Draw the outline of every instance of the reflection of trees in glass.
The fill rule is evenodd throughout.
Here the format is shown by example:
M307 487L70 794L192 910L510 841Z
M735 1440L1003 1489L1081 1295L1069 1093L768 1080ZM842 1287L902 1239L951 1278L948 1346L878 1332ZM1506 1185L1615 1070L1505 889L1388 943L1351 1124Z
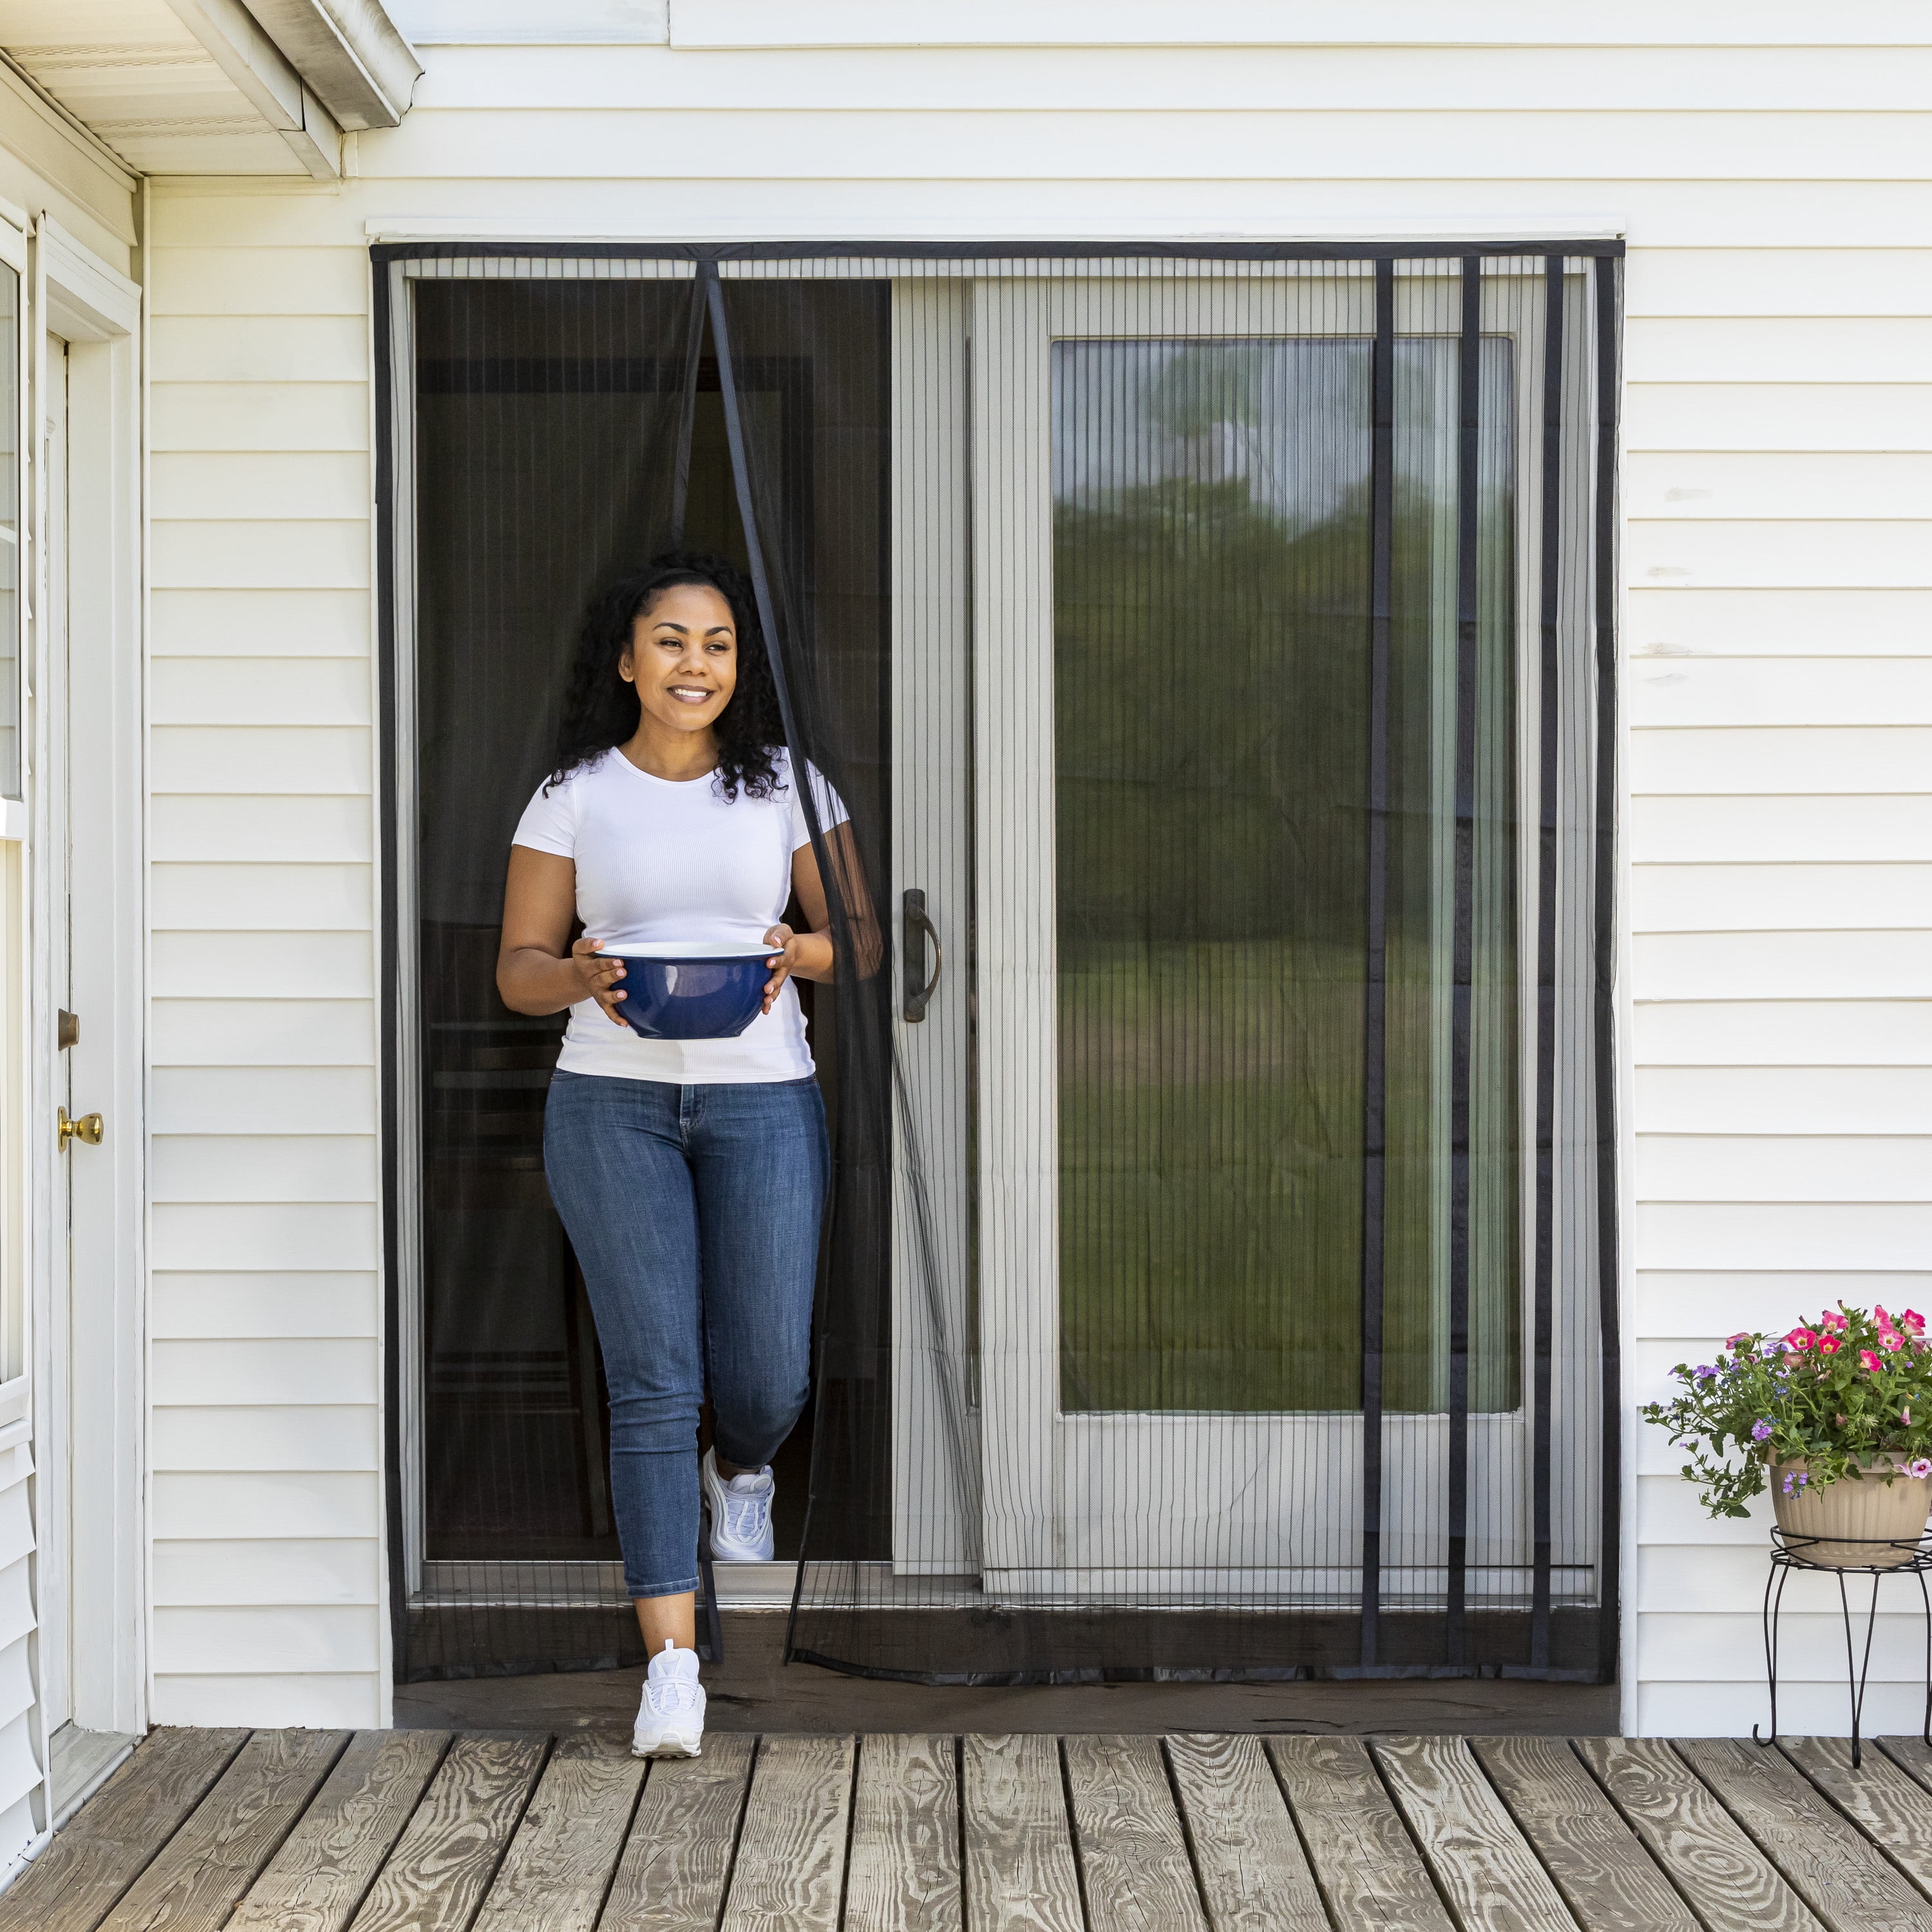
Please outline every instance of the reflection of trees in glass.
M1145 375L1134 412L1166 446L1122 436L1121 467L1165 472L1164 481L1062 494L1054 517L1062 1400L1069 1408L1352 1409L1358 1406L1366 848L1369 536L1366 489L1353 466L1362 412L1334 408L1335 482L1324 516L1291 520L1266 470L1225 460L1237 433L1256 451L1270 443L1263 348L1233 344L1174 353ZM1446 1384L1447 904L1443 902L1444 707L1454 695L1454 506L1424 476L1398 490L1390 860L1386 1395L1392 1408L1441 1408ZM1472 1406L1508 1408L1519 1400L1510 509L1505 488L1484 505L1478 768ZM1305 506L1320 478L1299 474L1292 496Z

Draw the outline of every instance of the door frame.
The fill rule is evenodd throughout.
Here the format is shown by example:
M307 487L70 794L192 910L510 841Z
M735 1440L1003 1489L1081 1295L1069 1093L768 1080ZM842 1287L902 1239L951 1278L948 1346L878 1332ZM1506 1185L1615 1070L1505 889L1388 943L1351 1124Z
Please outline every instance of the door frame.
M28 1359L33 1381L40 1674L65 1689L41 1723L126 1732L146 1730L148 1710L146 1170L147 944L144 881L146 756L141 289L44 214L30 233L28 305L29 451L27 686L35 694L28 734L26 1118ZM68 342L66 674L60 681L50 656L47 466L40 448L50 333ZM106 1137L76 1173L66 1234L58 1224L53 1115L69 1077L108 1124ZM70 1068L56 1045L57 933L70 874L90 886L64 910L70 950L67 994L83 1024ZM73 718L86 720L92 740L86 771L69 772L62 813L50 793L70 760L54 737ZM68 1427L69 1412L88 1418L86 1429Z

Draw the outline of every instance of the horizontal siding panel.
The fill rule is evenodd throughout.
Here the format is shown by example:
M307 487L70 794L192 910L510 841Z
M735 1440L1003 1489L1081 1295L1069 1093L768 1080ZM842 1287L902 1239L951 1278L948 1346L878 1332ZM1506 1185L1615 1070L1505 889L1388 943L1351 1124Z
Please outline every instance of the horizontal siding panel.
M10 1644L20 1640L38 1627L34 1600L32 1553L35 1546L28 1521L28 1504L24 1484L14 1486L20 1492L14 1496L4 1510L8 1556L0 1568L0 1643Z
M1722 1267L1869 1267L1884 1270L1911 1268L1932 1253L1932 1204L1799 1202L1776 1203L1654 1203L1639 1207L1634 1216L1631 1247L1637 1267L1677 1269ZM1932 1126L1932 1105L1924 1109L1924 1124Z
M366 796L370 788L371 734L367 727L229 727L175 725L155 728L151 733L151 788L156 792L202 795L344 794Z
M1712 585L1924 587L1932 584L1932 524L1922 520L1632 520L1627 526L1624 570L1631 584L1668 580Z
M1768 1722L1764 1684L1664 1682L1639 1682L1630 1734L1649 1736L1744 1737ZM1827 1678L1809 1682L1795 1678L1780 1691L1780 1726L1784 1736L1846 1735L1846 1684L1841 1675L1834 1684ZM1924 1702L1922 1675L1905 1683L1882 1683L1874 1674L1864 1708L1864 1736L1916 1734Z
M1932 1202L1932 1137L1786 1136L1772 1135L1666 1136L1647 1132L1636 1136L1633 1156L1634 1195L1640 1202Z
M1810 384L1694 382L1687 379L1630 384L1624 393L1623 417L1625 446L1629 451L1918 452L1932 449L1932 385L1922 370L1908 384L1860 382L1858 370L1840 368L1834 382Z
M1625 850L1633 862L1846 861L1869 862L1914 860L1932 853L1932 791L1923 794L1855 796L1641 796L1632 800L1624 825Z
M1646 451L1632 453L1622 471L1622 500L1628 515L1649 518L1884 518L1932 517L1932 453L1732 452Z
M349 1135L263 1136L236 1135L185 1136L168 1134L152 1137L148 1168L149 1198L155 1202L340 1201L374 1202L378 1198L376 1142L373 1136Z
M153 1620L152 1666L158 1676L180 1672L247 1673L365 1671L375 1667L380 1658L375 1612L368 1607L340 1606L157 1607Z
M150 1437L152 1467L172 1470L373 1470L380 1468L380 1410L374 1404L334 1406L283 1405L268 1407L157 1406L153 1412Z
M373 480L368 458L360 452L164 452L152 458L150 500L153 514L160 518L314 519L335 520L371 515Z
M206 1270L229 1268L252 1271L285 1268L358 1270L376 1266L380 1246L373 1203L296 1202L278 1203L158 1203L152 1209L150 1252L158 1268Z
M1632 1041L1634 1063L1640 1065L1719 1066L1932 1066L1932 1005L1922 1000L1862 1000L1846 997L1792 1000L1718 998L1701 1000L1642 1000L1633 1010Z
M152 450L216 452L367 451L370 445L370 396L365 380L350 382L230 384L224 382L190 382L153 380L149 386L150 442Z
M151 920L157 929L204 930L276 929L310 931L367 929L372 923L373 868L365 866L232 863L223 865L158 862L150 866Z
M1636 658L1627 673L1630 720L1634 728L1657 729L1710 725L1735 727L1932 724L1932 657L1725 657L1696 658L1652 656Z
M376 1337L382 1322L379 1280L374 1272L330 1273L284 1271L256 1274L154 1271L149 1327L155 1339Z
M10 1724L32 1708L35 1697L30 1636L22 1634L0 1648L0 1724ZM0 1792L4 1792L4 1784L0 1784ZM14 1802L10 1796L5 1802Z
M1627 592L1627 632L1631 656L1923 656L1932 637L1932 590L1840 588L1829 590L1665 588L1637 587Z
M1630 982L1637 999L1662 1000L1921 1000L1932 997L1932 940L1919 932L1657 934L1638 936L1630 944Z
M1624 295L1628 314L1636 316L1834 316L1863 318L1894 316L1922 319L1932 315L1932 248L1904 247L1856 250L1736 249L1659 249L1634 247L1625 260Z
M1672 1363L1694 1354L1700 1360L1716 1339L1738 1331L1782 1331L1807 1312L1814 1314L1840 1302L1924 1309L1932 1300L1932 1268L1916 1272L1820 1270L1644 1270L1636 1274L1630 1316L1636 1332L1656 1342L1676 1336L1664 1352ZM1660 1430L1646 1427L1636 1436L1641 1468L1671 1474L1683 1462L1682 1452L1670 1449Z
M367 1000L317 1001L279 999L258 1000L156 1000L152 1006L152 1064L212 1066L371 1066L375 1061L374 1012Z
M150 1714L154 1724L359 1729L374 1727L388 1720L381 1683L375 1672L329 1675L158 1674L150 1693Z
M372 634L370 598L365 590L308 588L166 588L154 590L151 596L152 652L154 656L368 656Z
M338 656L306 659L280 656L253 660L237 656L163 658L152 666L150 688L150 716L157 724L312 726L368 724L371 716L370 670L366 659Z
M157 1068L152 1076L149 1124L153 1135L242 1132L367 1136L376 1130L378 1118L376 1076L368 1068Z
M244 931L234 933L156 932L151 942L151 988L155 998L256 997L270 986L279 994L295 998L334 998L371 995L374 976L374 943L365 933L264 934ZM199 1126L180 1130L204 1131Z
M23 1712L0 1727L0 1816L10 1813L44 1780L32 1740L32 1723L29 1714Z
M158 380L198 383L359 382L368 376L367 326L362 316L252 315L240 316L155 314L150 322L149 367Z
M711 179L784 178L808 154L821 176L849 180L904 179L912 156L920 174L992 180L1121 180L1156 172L1166 181L1275 178L1408 181L1439 174L1448 155L1466 177L1504 179L1528 172L1586 190L1600 181L1912 180L1924 174L1923 116L1727 112L1718 140L1704 117L1672 113L1519 110L1511 113L1310 108L1280 112L1170 108L1158 115L1108 110L1082 98L1053 112L904 110L886 102L864 112L806 106L731 115L722 140L716 110L684 106L467 112L420 108L359 157L366 178L608 178L638 172L640 148L698 157ZM158 368L204 380L222 369L217 323L203 322L209 338L173 333L195 325L156 322ZM279 345L245 356L244 372L272 379L292 368L290 351ZM342 373L344 352L314 319L298 332L314 337L326 374ZM275 318L271 328L296 340L294 319ZM1150 168L1150 137L1157 138L1159 161Z
M1685 864L1636 866L1630 876L1631 928L1636 932L1910 928L1924 929L1932 950L1932 865Z
M315 1539L233 1542L218 1540L158 1542L153 1552L153 1597L158 1606L236 1605L373 1605L380 1602L380 1545L373 1538L330 1540Z
M1634 1121L1639 1132L1838 1134L1921 1134L1932 1132L1932 1070L1913 1066L1734 1066L1640 1067L1635 1072ZM1792 1260L1792 1267L1821 1265L1814 1259ZM1673 1261L1672 1266L1703 1264Z
M151 1386L155 1406L252 1407L278 1403L329 1407L376 1403L380 1400L376 1346L371 1340L304 1337L285 1340L177 1340L155 1344Z
M1629 382L1742 383L1923 382L1932 366L1932 317L1631 317L1625 336L1625 375ZM1801 165L1798 174L1815 180L1820 174ZM1709 140L1708 128L1694 128L1695 138ZM1694 124L1679 124L1690 134Z
M362 248L341 247L264 248L158 248L151 251L148 286L150 307L156 317L178 316L362 316L368 311L370 270L369 256Z
M1688 1680L1714 1684L1755 1684L1763 1695L1762 1623L1758 1613L1741 1606L1727 1613L1647 1612L1644 1633L1647 1678L1652 1681ZM1836 1611L1788 1613L1780 1620L1780 1690L1788 1663L1792 1682L1832 1683L1832 1662L1840 1665L1836 1682L1843 1696L1844 1619ZM1924 1613L1915 1617L1886 1605L1874 1624L1869 1666L1874 1683L1900 1683L1924 1673Z
M1858 794L1924 792L1932 768L1932 730L1921 727L1757 727L1736 729L1695 728L1634 731L1629 740L1630 785L1634 794Z
M365 862L374 857L373 805L368 798L337 795L262 796L162 794L151 800L150 856L158 861L227 862Z
M152 580L159 587L366 588L370 582L370 526L367 520L294 520L253 523L242 520L156 520L149 526Z
M153 1536L157 1539L373 1538L382 1534L382 1516L380 1480L369 1472L184 1473L162 1472L154 1477Z

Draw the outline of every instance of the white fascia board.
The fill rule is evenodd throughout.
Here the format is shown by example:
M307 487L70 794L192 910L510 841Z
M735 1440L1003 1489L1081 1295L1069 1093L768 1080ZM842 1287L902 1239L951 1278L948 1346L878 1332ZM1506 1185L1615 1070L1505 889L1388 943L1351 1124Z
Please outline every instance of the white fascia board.
M424 70L413 48L378 0L248 0L249 10L269 38L343 128L356 130L396 126L408 109L415 81Z
M387 0L391 10L402 30L415 46L520 44L663 44L670 39L669 0Z
M312 178L332 180L340 175L340 127L239 0L166 0L170 8L226 76L296 154Z
M1267 231L1207 230L1178 233L1170 228L1129 230L1060 221L1031 234L1015 230L906 232L903 227L873 234L860 226L838 233L840 242L877 243L880 256L890 256L894 243L1034 244L1119 242L1127 254L1135 244L1377 243L1496 243L1503 253L1511 245L1529 242L1610 240L1626 236L1628 218L1618 212L1598 210L1534 214L1515 218L1491 211L1466 215L1393 213L1378 218L1316 218ZM364 222L365 236L374 242L461 241L557 243L561 254L572 243L796 242L828 239L821 232L803 236L778 236L766 230L731 233L716 222L680 232L660 227L623 234L535 226L528 217L398 214L373 215Z
M1748 8L1730 0L1623 0L1614 8L1551 6L1547 0L1484 0L1480 5L1448 6L1443 0L1355 0L1340 8L1328 0L676 0L670 11L671 46L693 50L916 47L1166 47L1251 46L1918 46L1932 44L1932 10L1921 0L1865 0L1858 7L1822 10L1806 0L1761 0Z

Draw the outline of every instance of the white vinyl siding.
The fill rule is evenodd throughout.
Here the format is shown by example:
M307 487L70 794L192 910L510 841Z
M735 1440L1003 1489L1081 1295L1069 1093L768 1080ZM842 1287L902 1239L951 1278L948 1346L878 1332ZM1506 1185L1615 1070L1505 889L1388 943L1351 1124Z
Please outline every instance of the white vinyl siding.
M350 1725L383 1722L388 1707L382 1594L380 1285L376 1046L366 256L353 247L331 251L158 248L153 257L150 916L153 929L152 1230L155 1720Z
M1172 8L937 4L917 10L923 47L892 45L914 10L854 0L682 0L667 29L640 9L570 0L553 44L445 44L459 16L529 37L518 10L421 0L428 71L400 129L361 134L339 193L154 190L156 700L155 931L157 1335L285 1352L308 1406L343 1414L376 1401L375 1216L371 740L367 721L371 526L355 480L368 435L365 240L376 236L1452 236L1627 232L1624 873L1630 1523L1624 1659L1634 1730L1739 1732L1762 1715L1757 1628L1763 1525L1711 1526L1633 1409L1732 1328L1776 1325L1840 1297L1928 1305L1932 1240L1923 1156L1932 1124L1932 191L1924 182L1932 43L1922 12L1643 6L1588 17L1488 0L1457 16L1457 46L1422 44L1436 14L1389 0L1338 16L1280 0ZM361 1438L316 1421L306 1468L158 1471L157 1576L205 1574L208 1622L176 1594L157 1634L158 1709L206 1721L343 1721L376 1670L380 1480L330 1460ZM1794 1730L1844 1728L1835 1627L1793 1625L1786 1717ZM1910 1721L1911 1618L1882 1618L1873 1713L1882 1726ZM280 1370L250 1353L227 1402L182 1402L254 1436ZM157 1366L157 1394L230 1386L205 1354ZM338 1587L366 1593L368 1656L339 1648ZM304 1164L292 1148L339 1136L358 1149ZM223 1658L221 1604L251 1623ZM608 15L612 44L576 42ZM366 1385L344 1348L367 1344Z

